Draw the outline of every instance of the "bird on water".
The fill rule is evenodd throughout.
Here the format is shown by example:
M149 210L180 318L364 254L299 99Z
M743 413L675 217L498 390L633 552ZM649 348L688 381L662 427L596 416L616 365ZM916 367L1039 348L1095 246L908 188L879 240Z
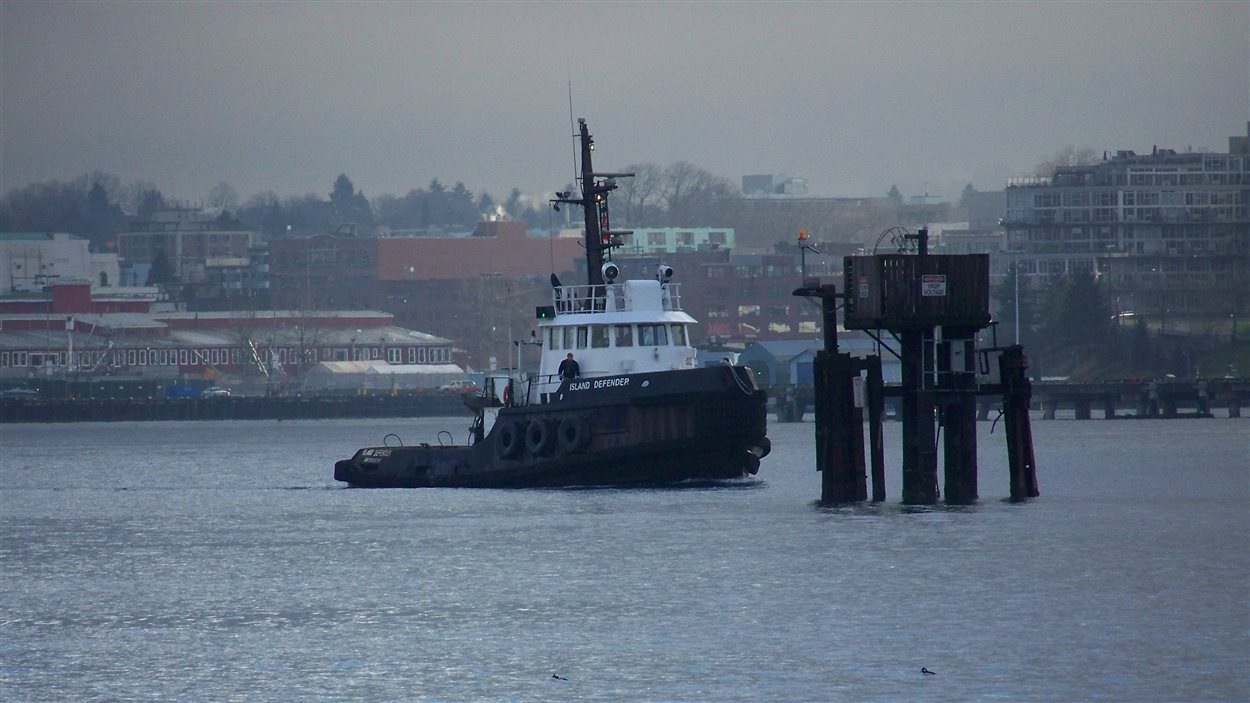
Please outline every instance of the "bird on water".
M560 676L556 674L552 674L552 679L556 680L567 681L568 679L564 677Z
M936 675L936 672L928 670L927 667L922 667L921 672L922 674L927 675Z

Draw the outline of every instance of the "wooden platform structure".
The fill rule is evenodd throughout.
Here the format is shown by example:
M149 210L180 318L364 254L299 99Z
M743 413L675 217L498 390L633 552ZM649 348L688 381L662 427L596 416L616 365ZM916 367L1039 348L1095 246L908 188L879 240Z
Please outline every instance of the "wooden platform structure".
M881 423L885 401L878 356L859 359L838 351L836 311L840 300L844 303L843 327L878 335L887 331L899 345L895 354L902 363L901 412L903 443L903 504L937 504L940 494L937 475L939 431L942 435L946 503L967 504L977 500L977 457L976 444L977 396L982 393L1002 396L1013 500L1039 496L1028 409L1032 398L1026 358L1020 346L977 350L975 333L989 324L989 264L987 255L929 255L926 229L903 238L912 242L912 252L845 258L843 294L834 285L808 281L793 295L820 300L825 345L813 361L817 466L822 475L822 502L828 504L867 500L863 430L864 408L867 412L873 501L885 500ZM978 383L978 371L994 378L988 383Z

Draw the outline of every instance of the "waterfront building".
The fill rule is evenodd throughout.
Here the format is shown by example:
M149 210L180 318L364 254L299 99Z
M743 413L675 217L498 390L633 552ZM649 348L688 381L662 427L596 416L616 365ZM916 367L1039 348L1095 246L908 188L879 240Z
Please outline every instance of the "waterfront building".
M736 244L733 228L692 228L668 227L666 228L634 228L630 234L625 234L622 238L622 253L635 255L680 253L721 249L734 249Z
M1078 272L1090 272L1108 287L1119 314L1144 315L1162 327L1169 317L1243 318L1250 303L1250 271L1246 270L1250 247L1250 156L1250 124L1245 137L1231 137L1227 153L1184 152L1156 147L1148 154L1120 151L1095 164L1059 167L1048 177L1010 180L1006 189L1007 213L1004 222L1006 263L1019 272L1021 295L1035 295L1055 278ZM1005 275L1008 267L995 267L999 276Z
M91 253L88 238L62 232L0 232L0 295L28 292L41 292L45 286L59 281L88 280L93 288L100 289L114 287L120 284L120 268L117 253Z
M196 285L214 283L224 278L228 281L234 276L233 271L248 271L253 267L252 257L262 239L261 233L245 229L242 224L223 211L186 207L173 207L153 212L147 220L136 222L129 231L116 234L118 253L122 260L129 285L145 285L154 261L163 253L180 285ZM240 291L250 293L264 278L240 276L238 280Z
M52 285L42 300L25 299L0 303L0 380L35 380L76 375L105 375L150 378L258 376L295 379L322 361L378 362L393 365L445 365L454 363L452 340L397 326L391 313L367 310L339 311L294 311L290 310L193 312L161 310L150 301L130 300L124 305L91 296L86 283Z

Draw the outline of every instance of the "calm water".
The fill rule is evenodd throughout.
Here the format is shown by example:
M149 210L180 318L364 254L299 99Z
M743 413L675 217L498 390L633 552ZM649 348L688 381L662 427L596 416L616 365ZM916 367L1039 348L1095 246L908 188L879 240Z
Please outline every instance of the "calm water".
M1001 430L981 422L981 501L975 508L910 510L899 506L898 424L887 424L889 504L830 510L818 509L812 423L770 426L775 449L754 483L673 490L347 490L331 481L332 462L394 430L412 443L449 428L463 442L467 419L430 420L0 426L0 699L20 701L154 700L591 701L1005 700L1230 701L1250 699L1250 420L1034 421L1042 498L1010 505Z

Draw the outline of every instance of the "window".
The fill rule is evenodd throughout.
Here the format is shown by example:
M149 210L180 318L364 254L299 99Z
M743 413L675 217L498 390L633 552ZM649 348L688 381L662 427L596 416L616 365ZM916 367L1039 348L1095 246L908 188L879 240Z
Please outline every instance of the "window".
M9 366L10 358L10 353L6 351L7 352L0 352L0 366L6 367Z
M739 305L738 310L738 316L741 317L758 316L760 313L760 305Z
M681 231L676 233L676 243L680 246L693 246L694 242L694 233L689 231Z
M576 328L572 327L563 327L563 349L575 349Z
M189 350L185 349L180 349L178 353L179 363L185 365L189 363Z
M633 346L633 325L615 325L615 347L629 347Z
M587 347L588 339L588 326L578 326L576 329L576 349L584 349Z
M148 352L145 348L144 350L139 350L138 357L138 364L145 367L148 363Z
M605 325L595 325L591 327L591 346L594 348L605 348L609 346L609 328Z
M678 324L672 324L671 328L673 344L677 346L687 346L686 330L684 325Z
M653 231L648 232L647 241L649 245L656 246L664 246L667 241L666 232L662 231Z
M427 363L427 350L423 347L419 347L417 350L417 363Z
M137 365L137 354L136 350L127 350L126 355L126 365L131 366Z
M707 236L707 241L712 244L720 244L722 245L727 243L727 239L726 232L720 231L715 231L713 232L709 232Z
M638 325L639 343L640 346L665 346L668 344L667 335L667 326L662 324Z
M546 345L547 349L552 351L560 349L561 336L558 328L548 328L546 332Z
M381 358L381 350L376 347L369 347L369 358L372 360L377 360Z
M395 365L402 363L401 350L400 348L392 347L387 349L387 359L388 363Z

